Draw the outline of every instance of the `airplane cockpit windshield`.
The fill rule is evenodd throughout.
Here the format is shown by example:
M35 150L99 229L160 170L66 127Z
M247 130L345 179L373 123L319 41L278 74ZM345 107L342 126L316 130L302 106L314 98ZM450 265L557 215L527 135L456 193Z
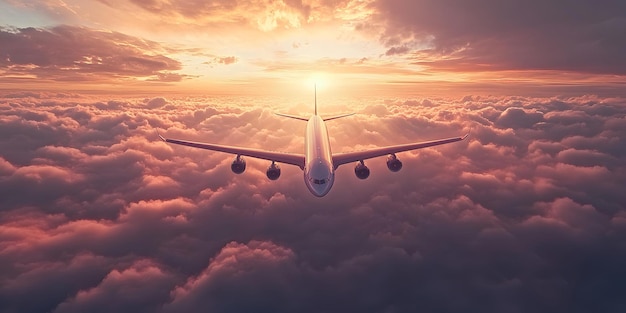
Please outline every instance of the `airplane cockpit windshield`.
M328 181L328 179L312 179L312 182L315 184L322 185L327 183Z
M314 184L318 185L322 185L327 184L325 183L329 180L325 179L315 179L314 177L313 182Z

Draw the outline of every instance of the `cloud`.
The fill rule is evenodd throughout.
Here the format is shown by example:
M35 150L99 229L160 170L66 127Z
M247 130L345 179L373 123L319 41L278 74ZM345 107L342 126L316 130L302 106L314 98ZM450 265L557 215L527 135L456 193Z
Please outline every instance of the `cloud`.
M388 56L400 54L404 54L410 51L411 49L407 46L400 46L398 47L392 47L388 49L385 53L386 56Z
M579 1L574 5L568 1L485 1L478 4L452 0L448 1L374 1L375 12L373 24L382 26L382 41L392 49L400 44L411 44L415 45L413 60L416 64L424 65L440 71L560 70L577 72L626 75L626 63L622 57L626 52L626 46L619 38L626 34L626 6L621 2L615 0L598 7L594 1Z
M225 64L225 65L232 64L237 62L237 58L232 56L228 56L230 57L225 57L217 58L216 60L218 63Z
M254 61L253 64L260 67L267 72L282 72L291 73L298 72L307 73L318 71L326 73L343 74L353 74L357 76L364 75L389 75L394 74L406 76L419 75L417 71L413 69L407 68L396 63L390 62L384 60L370 61L366 58L353 59L343 58L323 58L312 61L301 62L290 60L264 60Z
M208 267L196 277L191 278L182 286L178 287L172 291L173 301L165 307L165 312L194 312L200 307L215 311L246 311L253 310L263 307L269 309L273 306L274 310L283 311L288 307L296 308L298 304L297 298L284 295L288 291L292 282L292 276L298 274L294 262L295 254L289 249L278 246L270 242L252 241L246 245L233 242L227 244L211 261ZM240 301L243 297L247 301Z
M147 107L153 109L160 108L168 104L168 101L164 98L160 97L155 98L151 99L146 103L146 105Z
M157 16L164 16L175 20L199 23L204 25L219 24L242 24L251 26L263 31L271 31L277 29L292 28L301 26L309 20L311 12L311 5L299 0L272 1L254 0L238 1L234 2L225 0L205 2L146 0L130 0L134 8L139 8ZM100 0L100 2L108 6L117 7L108 1Z
M593 96L539 98L486 96L392 99L367 98L347 99L344 105L358 112L357 116L327 123L334 152L459 135L471 130L469 140L445 146L398 154L405 167L398 173L388 172L383 157L365 161L373 173L365 182L354 177L352 165L339 166L334 188L323 200L312 197L304 185L300 168L283 165L281 179L271 182L264 175L269 162L249 158L246 173L237 176L229 171L233 155L169 145L158 140L155 129L166 136L292 152L302 152L303 123L274 116L273 111L300 112L298 105L288 106L276 99L235 97L130 97L22 92L5 92L0 103L0 311L17 312L143 311L147 312L220 311L382 312L455 311L617 311L625 305L621 292L625 278L620 271L626 258L622 248L626 231L623 185L625 177L624 99Z
M215 64L219 64L228 65L233 64L238 62L238 58L234 56L228 56L226 57L214 57L213 60L205 62L204 64L210 65Z
M79 292L76 296L59 305L54 312L108 312L112 309L123 311L134 310L145 311L156 311L162 303L169 295L169 291L175 280L172 274L164 271L156 264L148 260L138 260L128 268L121 270L115 269L108 273L100 283L93 288Z
M179 81L182 76L170 72L181 69L181 63L164 55L163 48L157 43L114 32L99 31L86 28L70 26L57 26L49 29L33 28L7 29L0 29L0 54L0 66L5 72L5 76L16 78L39 79L61 81L108 81L150 78L168 81Z
M2 309L7 312L16 311L27 312L50 311L68 295L98 282L101 276L110 266L109 260L103 257L87 253L78 253L70 257L69 260L39 260L35 262L24 262L21 267L18 263L8 264L12 267L3 269L2 304ZM14 269L13 274L6 271L10 269ZM33 301L32 297L36 297L38 301ZM56 288L49 288L52 284Z
M543 114L540 112L526 112L523 108L509 107L501 114L495 122L496 125L501 127L508 128L529 128L539 122L543 121Z
M148 81L171 82L179 82L186 78L190 77L189 75L185 75L173 73L166 72L164 73L156 73L156 77L148 79Z

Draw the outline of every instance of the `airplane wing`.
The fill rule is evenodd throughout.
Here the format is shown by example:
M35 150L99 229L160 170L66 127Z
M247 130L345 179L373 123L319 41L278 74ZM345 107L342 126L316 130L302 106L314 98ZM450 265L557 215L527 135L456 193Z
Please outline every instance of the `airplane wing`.
M335 168L343 164L354 162L385 155L406 151L418 149L440 145L464 140L470 134L467 134L461 137L455 137L437 140L423 142L398 145L369 149L371 150L358 151L354 152L333 154L332 158Z
M268 160L288 164L295 165L303 169L305 164L305 155L269 151L247 148L213 144L175 139L166 138L159 134L158 135L160 139L166 142L185 146L222 152Z

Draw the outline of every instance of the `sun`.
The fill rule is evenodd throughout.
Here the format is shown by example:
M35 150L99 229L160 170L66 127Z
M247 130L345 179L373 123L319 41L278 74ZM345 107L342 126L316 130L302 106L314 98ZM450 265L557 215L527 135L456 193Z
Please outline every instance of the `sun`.
M321 72L317 72L311 74L306 81L306 85L310 88L310 87L315 86L318 90L322 90L328 88L333 84L331 75L327 73Z

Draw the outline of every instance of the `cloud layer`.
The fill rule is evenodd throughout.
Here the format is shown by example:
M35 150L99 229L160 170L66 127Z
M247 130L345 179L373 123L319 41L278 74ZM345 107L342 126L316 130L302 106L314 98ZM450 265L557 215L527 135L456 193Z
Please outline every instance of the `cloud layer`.
M149 79L171 81L179 81L183 76L169 72L181 69L181 63L166 56L164 48L157 43L114 32L98 31L86 28L67 26L59 26L49 29L24 28L20 29L0 29L0 68L6 77L16 79L33 78L39 80L70 81L116 81L120 82L131 79Z
M302 149L303 124L273 115L272 110L299 112L298 106L282 107L276 100L239 98L123 99L66 94L4 93L0 99L0 312L196 312L200 310L215 312L271 311L276 312L413 312L417 311L550 312L622 311L626 304L623 298L626 226L625 196L622 190L626 180L626 110L624 99L595 97L561 98L489 97L350 100L346 103L329 104L323 112L353 107L359 115L328 124L335 152L456 135L472 130L470 141L398 155L405 167L398 174L387 171L383 158L367 161L373 173L368 181L357 180L350 165L339 167L335 187L327 197L317 200L306 191L299 168L283 165L283 177L272 183L264 176L268 162L248 159L248 171L236 176L228 168L233 156L168 145L156 140L155 128L173 137L298 152Z

